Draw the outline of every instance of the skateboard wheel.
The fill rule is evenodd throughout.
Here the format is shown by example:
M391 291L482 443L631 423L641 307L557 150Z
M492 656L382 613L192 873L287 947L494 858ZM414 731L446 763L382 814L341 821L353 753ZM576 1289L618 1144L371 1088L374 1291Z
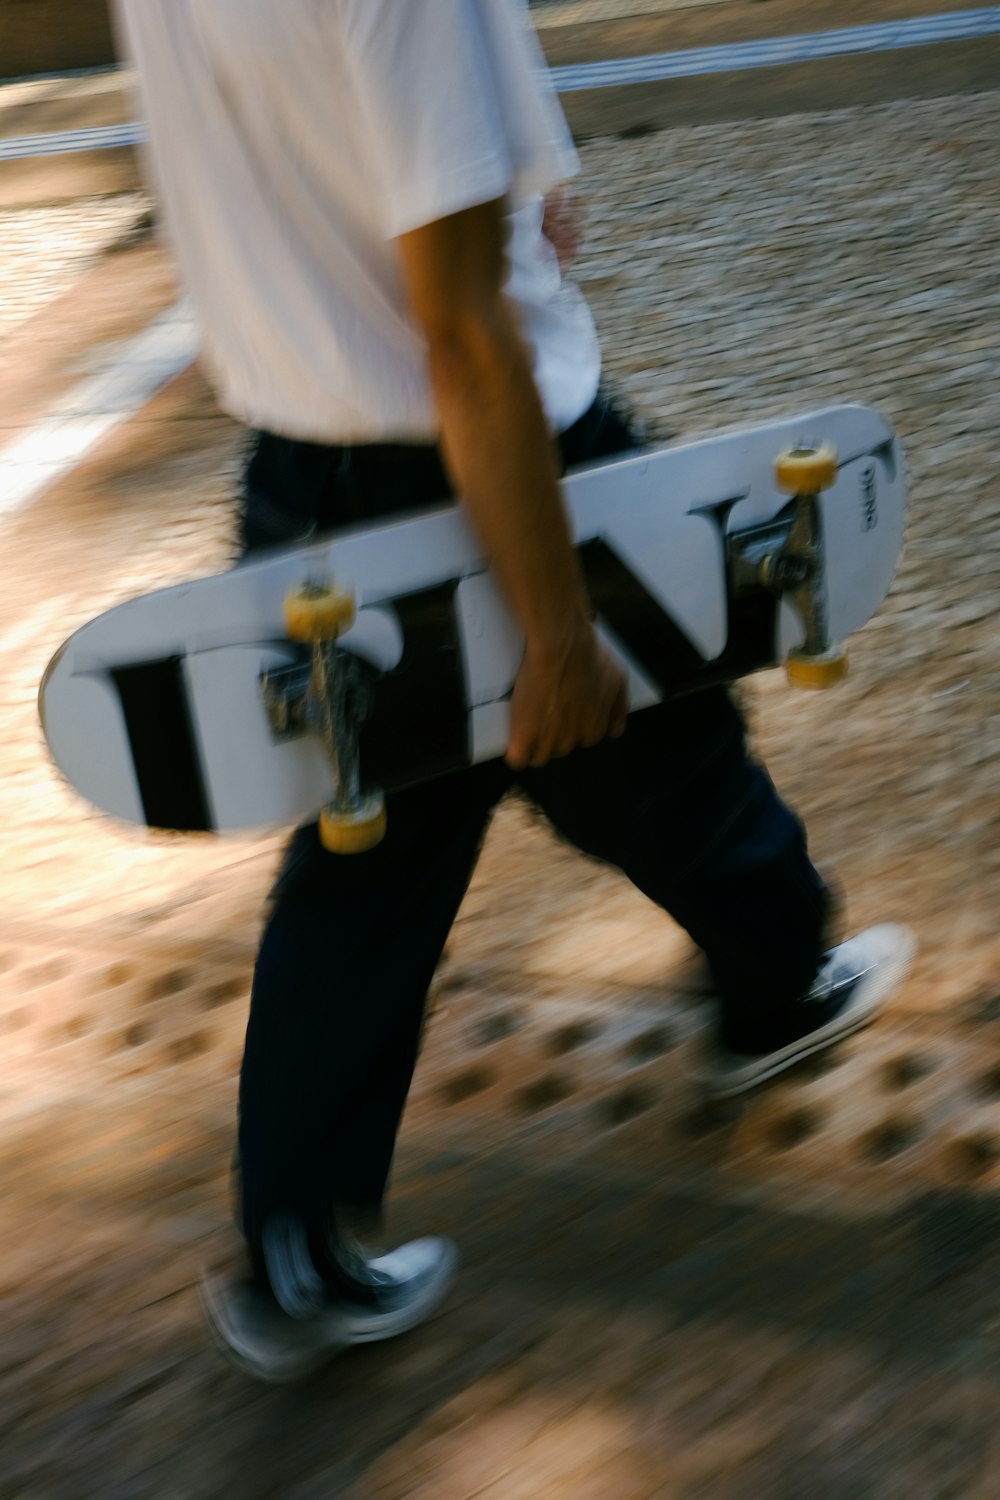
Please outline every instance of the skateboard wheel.
M339 854L351 854L364 852L377 846L385 836L387 821L382 794L376 793L365 797L357 811L347 812L329 803L319 814L319 832L322 845L329 852Z
M832 445L824 444L817 448L803 447L786 450L779 455L775 464L776 483L779 491L793 495L815 495L828 488L834 483L838 470L838 462L836 450Z
M334 639L348 629L354 620L355 610L353 597L331 586L307 584L289 593L284 600L284 617L286 630L292 640L306 643Z
M820 690L831 687L844 679L848 670L848 660L846 652L839 645L824 653L811 655L801 651L791 650L786 661L787 680L792 686L805 689Z

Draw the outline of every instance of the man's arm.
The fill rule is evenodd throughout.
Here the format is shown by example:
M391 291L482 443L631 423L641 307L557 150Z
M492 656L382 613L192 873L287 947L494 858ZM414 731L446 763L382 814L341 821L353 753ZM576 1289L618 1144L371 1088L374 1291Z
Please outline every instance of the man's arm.
M512 698L508 762L516 769L542 765L551 758L623 731L627 706L625 677L600 645L590 622L588 600L570 538L557 477L555 456L528 357L503 287L506 274L504 204L496 201L469 209L399 237L398 244L411 310L427 341L430 373L440 422L444 455L454 481L525 638L525 653Z

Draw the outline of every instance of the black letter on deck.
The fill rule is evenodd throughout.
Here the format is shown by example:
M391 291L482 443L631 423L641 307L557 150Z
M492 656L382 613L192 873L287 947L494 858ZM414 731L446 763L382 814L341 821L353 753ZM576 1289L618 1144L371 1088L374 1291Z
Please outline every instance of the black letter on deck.
M753 590L735 597L727 588L727 640L721 655L707 662L654 596L603 539L596 538L581 545L578 550L593 607L639 667L667 698L730 680L773 663L775 648L776 602L765 590ZM719 528L725 549L724 524Z
M153 828L205 831L213 829L200 759L193 730L182 655L112 669L110 675L119 696L127 730L133 763L147 825Z
M376 680L373 708L360 736L361 765L366 783L390 789L462 767L470 762L469 718L455 597L460 580L455 578L444 584L387 601L397 616L403 639L403 654L396 667Z

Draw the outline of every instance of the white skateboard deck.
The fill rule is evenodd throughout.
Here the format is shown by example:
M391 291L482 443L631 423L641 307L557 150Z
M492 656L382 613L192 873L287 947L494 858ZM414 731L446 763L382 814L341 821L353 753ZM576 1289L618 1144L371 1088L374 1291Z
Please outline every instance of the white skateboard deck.
M283 596L308 579L330 579L355 595L358 617L340 643L379 669L372 716L361 737L362 769L370 781L391 788L502 754L506 746L509 696L521 656L521 641L461 508L452 508L258 557L228 572L155 592L118 606L75 632L49 664L40 692L40 712L51 754L64 775L96 807L140 825L220 830L284 825L312 815L331 795L331 774L321 743L312 735L277 736L268 720L259 686L260 675L297 657L283 626ZM804 634L792 604L763 591L737 597L727 560L732 536L780 519L790 501L775 488L774 459L783 448L821 441L835 445L841 462L837 481L821 498L830 632L840 640L864 626L886 596L902 549L906 480L899 443L880 415L859 406L835 406L786 420L666 447L573 473L564 483L568 510L604 641L628 671L632 710L779 662Z

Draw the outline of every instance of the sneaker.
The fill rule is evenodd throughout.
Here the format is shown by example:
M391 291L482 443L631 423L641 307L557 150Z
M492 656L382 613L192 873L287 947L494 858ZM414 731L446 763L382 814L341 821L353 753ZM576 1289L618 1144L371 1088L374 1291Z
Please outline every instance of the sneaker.
M352 1345L379 1341L400 1335L426 1320L437 1308L453 1282L458 1260L456 1248L445 1239L427 1238L407 1243L391 1253L371 1259L357 1258L359 1298L331 1297L313 1317L290 1317L267 1290L248 1279L235 1280L206 1275L202 1283L202 1304L211 1329L224 1352L244 1371L269 1383L284 1383L304 1378L338 1352Z
M717 1099L731 1098L758 1086L808 1057L817 1054L870 1023L906 972L917 946L910 930L898 924L884 924L868 929L835 947L826 955L814 984L799 1003L805 1028L803 1035L775 1051L753 1055L720 1050L704 1080L710 1096Z

